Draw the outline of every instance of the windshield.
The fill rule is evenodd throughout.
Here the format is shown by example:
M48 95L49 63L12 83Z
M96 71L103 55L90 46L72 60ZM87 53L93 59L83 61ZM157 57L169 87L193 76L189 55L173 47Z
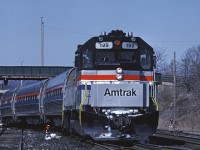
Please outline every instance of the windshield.
M82 67L85 69L108 69L108 70L112 69L116 69L116 67L122 67L123 69L132 70L148 70L152 68L152 65L151 52L146 50L133 50L125 49L121 50L111 49L113 50L97 49L94 54L93 52L95 51L87 50L83 51L82 56Z
M124 51L120 53L120 61L124 61L135 62L136 60L136 56L135 52L131 51Z
M96 61L99 62L109 62L107 61L112 62L135 62L136 60L136 53L133 51L127 51L129 50L125 51L126 50L120 51L114 50L110 51L104 50L98 50L96 53Z
M108 61L111 62L115 62L116 60L116 59L114 51L97 51L96 56L96 61L99 62L104 62Z

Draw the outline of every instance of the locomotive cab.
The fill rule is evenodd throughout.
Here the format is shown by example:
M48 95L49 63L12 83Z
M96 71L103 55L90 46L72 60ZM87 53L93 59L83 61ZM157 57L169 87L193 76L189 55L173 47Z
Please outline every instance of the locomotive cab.
M139 37L134 37L129 32L128 36L122 31L116 30L106 35L105 33L97 37L93 37L84 44L79 46L75 57L75 66L77 69L77 84L79 87L77 91L78 95L76 104L80 104L79 115L79 120L85 134L88 134L94 138L102 138L121 137L125 135L125 137L132 137L142 139L146 139L150 135L155 132L158 122L158 112L155 94L156 94L156 88L154 80L155 75L154 53L153 48ZM100 129L99 122L104 129Z
M120 31L114 36L112 36L111 32L109 37L104 35L104 36L95 37L91 39L83 45L79 45L77 50L75 54L76 54L75 61L75 66L79 68L81 70L111 70L115 69L119 67L123 68L125 70L147 70L152 71L153 69L153 55L154 53L152 47L151 47L139 37L126 37L123 32L122 34Z

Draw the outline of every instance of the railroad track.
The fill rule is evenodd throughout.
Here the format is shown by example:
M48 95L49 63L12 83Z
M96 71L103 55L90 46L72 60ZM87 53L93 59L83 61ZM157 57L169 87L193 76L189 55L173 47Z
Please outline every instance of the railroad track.
M133 149L136 150L183 150L183 147L173 146L165 146L161 145L147 144L137 144L133 146Z
M167 145L151 144L143 144L136 142L132 142L132 144L128 146L125 144L116 144L106 143L106 141L103 143L92 143L94 144L93 149L101 150L105 149L106 150L183 150L184 147L180 146L182 147L176 145L172 146L174 145ZM119 141L120 143L122 142L120 141Z
M132 143L132 146L127 146L112 144L103 143L99 144L95 144L94 149L98 149L119 150L123 149L128 150L161 150L187 150L185 149L193 150L200 149L200 135L191 134L178 131L178 132L175 131L173 132L165 130L158 130L156 134L154 136L150 137L150 141L148 141L152 144L142 144L135 142Z
M100 150L113 150L120 149L120 147L116 145L107 144L103 143L105 144L101 144L95 143L93 147L93 149Z
M153 150L157 149L166 150L171 150L200 149L200 136L197 135L179 132L171 132L163 130L158 130L156 134L150 138L150 144L141 144L137 142L133 141L129 142L129 145L125 144L126 140L124 141L117 142L113 143L108 142L110 143L104 142L98 143L94 141L88 140L84 138L81 139L80 137L76 136L72 136L68 135L68 137L64 137L56 141L58 141L64 144L59 147L64 147L61 149L65 149L66 145L67 144L69 149L69 147L70 141L76 141L80 143L80 142L84 145L89 145L87 146L89 149L102 150L123 150L121 149L128 150ZM10 128L12 129L4 130L0 130L0 149L5 149L3 150L12 149L17 149L22 150L23 146L26 147L27 149L27 142L31 142L29 140L27 141L28 136L31 136L31 141L33 142L35 137L36 138L40 137L41 139L34 141L37 142L42 142L36 147L40 147L41 145L50 144L55 145L52 143L56 143L55 139L51 141L42 141L44 134L44 133L33 131L25 130L24 132L25 132L24 136L26 136L26 142L25 146L23 144L23 130L22 130L15 128ZM69 144L66 143L66 139L69 140L69 138L73 138L67 143ZM78 144L77 147L81 147ZM31 148L33 148L37 145L32 145L35 146ZM90 142L92 144L87 144Z
M0 132L0 149L6 150L9 149L9 150L11 149L15 149L22 150L23 148L23 131L22 129L12 128L3 128Z
M132 144L134 145L129 147L125 146L121 146L123 145L119 146L119 145L108 144L102 143L104 144L95 144L93 147L93 149L102 150L183 150L183 148L175 146L165 146L150 144L142 144L136 143L138 144Z
M188 133L181 131L175 131L163 130L157 129L157 132L155 133L160 134L172 134L176 136L182 136L189 137L193 137L199 139L200 139L200 134L196 134Z
M0 136L3 134L6 129L7 128L0 128Z
M200 149L200 135L198 135L187 133L182 132L178 131L173 131L161 130L157 130L157 133L151 138L156 138L160 139L164 138L170 140L174 140L174 144L176 143L180 145L183 145L188 148Z

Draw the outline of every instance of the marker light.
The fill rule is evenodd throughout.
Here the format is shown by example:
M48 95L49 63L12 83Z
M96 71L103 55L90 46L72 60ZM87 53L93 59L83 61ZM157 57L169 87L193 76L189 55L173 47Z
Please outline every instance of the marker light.
M132 37L133 35L133 33L132 32L128 32L128 37Z
M100 35L105 36L106 34L106 32L104 31L100 33L102 34Z
M136 38L132 37L131 40L132 41L136 41Z
M99 41L103 41L103 37L99 37Z

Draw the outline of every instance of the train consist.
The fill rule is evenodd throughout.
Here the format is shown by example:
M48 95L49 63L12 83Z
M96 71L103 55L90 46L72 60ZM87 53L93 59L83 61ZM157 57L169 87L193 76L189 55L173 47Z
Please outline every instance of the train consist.
M104 32L99 36L90 39L82 45L79 45L75 55L75 66L53 78L35 83L27 86L17 88L6 92L2 97L0 104L2 121L7 124L11 124L15 123L20 124L34 125L49 124L71 132L75 132L81 135L91 137L96 140L107 139L133 138L134 139L145 140L156 131L159 114L156 99L155 66L155 58L153 48L139 37L133 37L131 31L126 35L123 31L115 30L107 34Z

